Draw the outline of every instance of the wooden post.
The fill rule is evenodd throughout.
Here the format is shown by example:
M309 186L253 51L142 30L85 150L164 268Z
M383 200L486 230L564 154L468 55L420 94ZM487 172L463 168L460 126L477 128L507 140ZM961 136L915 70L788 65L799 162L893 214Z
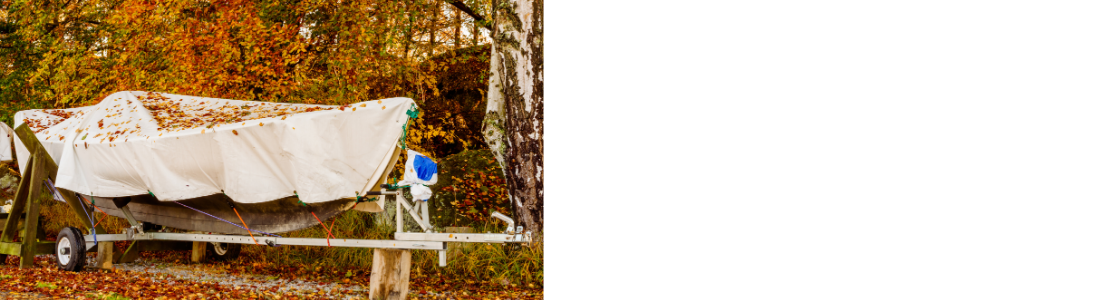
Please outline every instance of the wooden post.
M369 299L374 300L403 300L407 298L408 292L411 262L411 250L398 250L374 249L372 267L369 290Z
M8 219L4 221L3 231L0 234L0 244L5 244L2 242L10 242L15 241L15 234L20 233L19 225L20 217L26 207L26 201L31 191L31 187L41 187L31 185L32 170L35 164L33 157L26 164L26 168L23 172L23 176L19 180L19 190L15 191L15 199L12 203L11 210L8 214ZM19 249L7 248L11 251L3 254L9 254L23 256L24 249L22 245L11 243L3 246L19 246ZM4 260L8 259L8 255L2 255ZM23 263L21 258L20 263L21 268Z
M113 269L114 249L113 242L99 242L98 247L97 262L96 267L103 269Z
M20 258L20 267L33 267L36 247L38 240L38 225L39 205L38 201L31 199L28 204L26 221L24 226L21 244ZM33 192L32 192L32 194L38 194Z
M201 242L195 241L197 242L192 242L192 250L191 261L193 262L200 263L204 261L206 253L207 242Z
M28 204L26 214L23 237L20 254L21 259L20 263L20 267L32 267L37 246L38 238L39 199L41 194L42 183L45 179L45 165L43 161L46 158L41 154L45 151L41 148L38 148L31 157L34 162L28 186L29 192L26 201Z

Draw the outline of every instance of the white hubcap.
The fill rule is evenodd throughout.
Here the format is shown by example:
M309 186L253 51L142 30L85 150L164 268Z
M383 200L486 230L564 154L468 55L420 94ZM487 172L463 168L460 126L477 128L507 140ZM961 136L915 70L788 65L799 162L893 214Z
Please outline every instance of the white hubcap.
M228 251L227 246L225 243L211 243L213 247L214 252L218 255L220 256L224 256L227 252Z
M58 242L56 247L57 255L59 261L61 265L67 265L71 258L72 251L71 244L68 237L63 237Z

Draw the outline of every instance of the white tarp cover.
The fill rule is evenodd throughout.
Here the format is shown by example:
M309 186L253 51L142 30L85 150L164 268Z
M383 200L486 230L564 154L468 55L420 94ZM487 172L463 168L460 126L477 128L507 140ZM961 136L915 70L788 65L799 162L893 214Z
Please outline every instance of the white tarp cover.
M15 127L26 122L59 165L56 186L82 194L106 197L121 197L152 193L160 200L170 201L194 198L223 192L236 202L253 203L275 200L297 194L302 202L315 203L363 195L380 180L398 144L409 116L406 112L417 109L411 98L394 98L369 101L342 106L311 105L232 100L134 91L113 93L94 106L60 110L28 110L15 113ZM21 142L15 141L20 169L26 167L28 152Z
M3 136L0 139L0 162L8 162L14 160L13 154L11 150L14 134L14 132L6 123L0 122L0 136Z

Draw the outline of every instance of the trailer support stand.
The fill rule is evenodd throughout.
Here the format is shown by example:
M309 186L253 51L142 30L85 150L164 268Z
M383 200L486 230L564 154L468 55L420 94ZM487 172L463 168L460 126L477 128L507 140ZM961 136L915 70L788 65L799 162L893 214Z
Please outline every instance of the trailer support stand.
M136 220L133 216L128 206L123 206L119 209L124 213L125 218L131 226L132 230L144 235L142 223Z
M112 269L114 256L113 249L114 251L113 242L100 242L98 248L97 260L95 267L103 269Z
M192 245L191 261L197 263L202 263L205 259L206 249L208 242L204 242L194 241Z
M47 179L54 180L56 176L57 166L27 124L22 124L15 129L15 133L31 155L27 159L26 170L21 170L22 176L11 210L4 221L4 227L0 234L0 261L11 255L20 256L20 267L28 267L33 266L33 257L37 254L54 254L56 242L39 242L45 237L39 225L39 200L44 183ZM94 225L88 215L83 214L89 207L77 199L73 193L65 190L58 190L61 196L77 213L77 217L85 226L90 227ZM25 212L22 238L20 243L13 242L18 231L19 216ZM102 227L96 227L101 231Z
M44 170L40 155L35 155L36 164L31 170L30 184L30 190L28 195L26 213L26 218L23 231L22 242L20 254L20 268L32 267L34 264L34 257L36 253L37 243L39 238L38 233L38 220L40 212L39 200L42 186L40 182L44 180ZM17 214L14 218L18 218Z
M374 300L399 300L406 299L409 291L409 282L411 262L411 250L404 250L374 249L371 275L369 291L369 299Z
M28 162L27 170L23 170L23 175L11 209L5 221L3 230L0 234L0 255L6 259L6 255L16 255L20 257L20 268L33 266L33 261L35 254L43 254L52 253L54 243L50 242L42 243L37 240L45 237L40 234L39 221L39 204L38 199L41 193L42 183L47 175L44 151L40 148L35 148ZM18 222L25 209L26 213L20 243L12 242L18 231Z

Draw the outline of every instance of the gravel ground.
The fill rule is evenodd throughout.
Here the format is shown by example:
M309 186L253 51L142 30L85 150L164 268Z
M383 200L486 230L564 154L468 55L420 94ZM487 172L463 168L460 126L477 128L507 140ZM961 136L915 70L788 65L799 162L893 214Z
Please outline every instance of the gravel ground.
M86 279L62 279L38 276L44 274L51 276L75 273L56 273L52 255L38 255L36 259L36 267L29 269L18 269L15 258L0 266L5 270L2 278L22 278L24 285L14 287L15 291L0 287L0 299L97 299L103 297L94 295L97 290L101 293L108 293L95 285L104 284L103 277L109 280L122 274L131 274L146 281L143 286L151 287L196 286L213 286L218 287L207 292L186 289L177 294L168 294L168 299L200 298L217 295L222 300L228 291L230 298L253 296L260 299L285 299L290 298L305 299L365 299L370 295L367 287L353 282L348 284L336 282L279 278L278 276L227 271L227 264L197 264L173 262L155 258L140 258L134 262L114 265L115 269L124 273L105 272L93 268L86 270ZM437 299L543 299L542 290L485 290L481 289L469 290L456 286L428 284L421 282L412 286L408 299L416 300ZM35 286L38 280L55 284L61 288L54 290L33 289L27 290L26 286ZM133 279L121 279L122 286L134 283ZM118 278L111 285L118 286ZM68 282L77 283L70 288ZM142 295L134 299L146 299ZM112 292L126 293L117 289ZM165 291L158 291L162 296ZM8 280L0 280L2 284Z
M282 279L274 276L266 276L247 274L230 274L224 270L213 265L199 264L179 264L149 261L138 258L135 262L122 264L115 264L114 267L120 270L145 272L153 275L154 281L163 281L167 284L173 284L179 281L210 282L243 290L259 290L270 291L280 294L288 294L312 296L321 296L339 299L357 299L369 297L368 288L360 285L350 285L321 282Z

